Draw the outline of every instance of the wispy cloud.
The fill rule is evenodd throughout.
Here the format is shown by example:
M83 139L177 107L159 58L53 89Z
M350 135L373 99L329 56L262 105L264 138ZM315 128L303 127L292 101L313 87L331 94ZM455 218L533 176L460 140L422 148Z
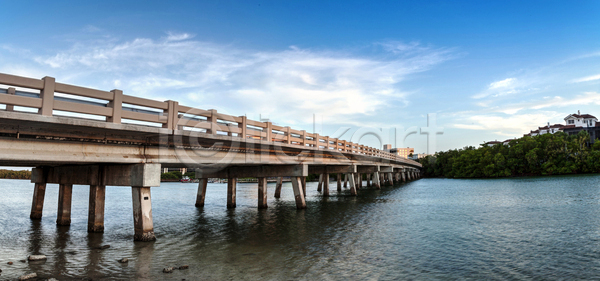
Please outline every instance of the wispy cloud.
M477 94L472 96L472 98L477 99L481 99L487 97L495 97L509 95L518 93L522 90L518 88L524 87L526 83L525 82L513 77L493 82L488 85L487 89Z
M374 114L391 105L404 107L408 102L409 91L402 89L401 82L410 75L428 70L443 62L453 58L454 53L450 50L441 48L422 47L417 43L404 44L389 42L380 47L377 55L367 55L337 50L314 50L295 47L278 51L258 51L194 40L192 35L185 33L169 33L161 40L142 38L118 42L111 40L101 43L97 41L75 43L70 49L59 51L50 56L35 56L34 61L42 68L50 68L60 81L105 89L120 88L127 94L159 99L173 99L188 105L204 108L214 108L231 114L258 113L266 114L288 124L312 121L312 113L320 114L328 124L334 124L340 120L350 120Z
M473 114L463 116L462 120L455 124L451 125L456 128L474 130L483 130L493 132L498 135L505 136L513 136L515 137L544 125L551 120L563 115L560 113L547 111L545 112L539 112L530 114L526 114L503 116L496 114Z
M594 75L580 78L574 79L570 82L575 83L587 82L591 81L600 80L600 74L596 74L598 75Z

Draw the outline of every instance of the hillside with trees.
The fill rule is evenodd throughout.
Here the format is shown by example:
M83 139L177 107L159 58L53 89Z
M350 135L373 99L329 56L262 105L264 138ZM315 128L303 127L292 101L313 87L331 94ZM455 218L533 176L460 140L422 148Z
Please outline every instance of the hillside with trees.
M0 169L0 179L31 179L31 171L23 170L19 171L9 170Z
M525 136L519 139L512 140L508 145L498 144L491 146L483 145L477 148L471 146L437 153L433 156L428 156L419 160L423 167L425 177L468 178L478 178L501 177L536 175L553 175L583 173L600 173L600 141L596 141L593 145L590 145L590 136L585 130L576 135L568 135L562 132L533 136Z

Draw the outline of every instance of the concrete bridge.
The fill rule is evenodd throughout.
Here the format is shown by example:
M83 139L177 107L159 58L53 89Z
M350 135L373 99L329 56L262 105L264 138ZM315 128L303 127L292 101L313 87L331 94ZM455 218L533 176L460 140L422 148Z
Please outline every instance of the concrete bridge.
M36 79L0 73L0 105L5 104L5 110L0 112L0 165L36 167L32 172L32 181L35 185L30 219L41 219L46 183L59 184L59 196L57 225L70 225L71 193L73 184L90 186L88 224L88 232L104 232L104 204L106 186L132 186L132 193L135 240L146 241L155 239L152 219L150 187L160 186L161 167L183 167L196 170L196 177L200 179L195 207L203 207L208 178L227 178L227 208L236 208L236 178L258 177L258 208L267 208L267 177L291 177L297 209L305 209L306 177L310 174L320 174L319 190L325 197L330 195L330 176L336 175L338 191L343 192L342 186L348 188L351 195L357 195L366 177L366 187L380 188L384 185L419 178L421 164L368 146L264 122L255 121L242 116L235 116L181 105L176 101L159 101L124 95L121 90L104 91L60 83L51 77ZM278 198L282 185L279 179L274 193Z

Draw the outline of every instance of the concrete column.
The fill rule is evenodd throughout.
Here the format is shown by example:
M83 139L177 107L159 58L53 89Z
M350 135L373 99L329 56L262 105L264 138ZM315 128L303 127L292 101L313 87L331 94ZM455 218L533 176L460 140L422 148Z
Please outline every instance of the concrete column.
M407 176L408 180L412 180L411 175L411 173L409 172L407 172Z
M265 209L268 207L267 202L267 178L265 177L259 177L258 180L258 208L261 209Z
M374 172L373 177L373 186L378 189L381 189L380 182L379 172Z
M357 190L361 189L360 188L360 183L359 185L360 180L359 179L359 175L358 173L354 173L353 176L354 176L355 188Z
M105 200L105 186L99 185L90 185L89 199L88 222L88 232L104 232L104 222Z
M338 193L340 191L342 191L342 184L341 179L342 175L343 174L339 173L337 175L337 189Z
M345 188L348 187L348 174L345 174L344 177L344 183L343 187Z
M291 177L292 186L294 191L295 200L297 208L298 209L304 209L306 208L305 195L303 192L302 182L301 178L305 178L303 177Z
M371 174L367 173L366 176L366 185L367 187L371 187L371 182L370 177L371 179Z
M58 208L57 215L57 222L56 220L57 225L70 225L71 221L71 213L72 191L72 184L60 184L59 187Z
M394 184L393 173L388 173L388 176L390 184L391 185L393 186Z
M152 241L156 240L154 232L153 225L151 201L151 196L150 187L132 187L133 216L134 218L134 241Z
M323 174L320 174L319 177L318 190L316 191L320 192L322 191L323 179Z
M329 174L324 174L323 177L323 196L329 196Z
M301 183L302 184L303 196L306 197L306 177L300 177Z
M355 178L354 174L347 174L348 179L349 177L349 182L351 195L355 196L357 195L357 191L355 182Z
M228 186L227 193L227 208L236 208L236 183L237 179L235 178L230 178L228 179L227 188Z
M31 219L40 219L42 218L42 214L44 202L45 193L46 187L46 183L36 183L34 189L32 204L32 206L30 216Z
M401 172L401 178L404 183L406 181L405 174L404 172Z
M196 202L195 206L198 207L204 207L205 198L207 189L208 178L202 178L200 179L199 180L198 189Z
M385 181L384 174L386 173L379 173L380 181L380 186L383 187L381 186L385 185Z
M282 183L283 177L278 177L274 196L276 198L280 198L282 186Z
M10 95L15 95L16 93L16 89L12 87L9 87L7 90L7 94ZM8 111L14 111L14 105L6 105L5 110Z

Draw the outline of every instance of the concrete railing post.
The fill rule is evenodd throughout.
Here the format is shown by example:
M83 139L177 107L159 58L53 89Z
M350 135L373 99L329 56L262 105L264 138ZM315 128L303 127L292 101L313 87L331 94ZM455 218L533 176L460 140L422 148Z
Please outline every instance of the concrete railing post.
M44 83L43 84L43 88L40 93L40 97L42 100L42 107L38 110L38 114L45 116L52 116L53 112L54 101L55 83L55 78L46 76L42 79Z
M7 94L10 95L15 95L16 93L16 89L12 87L9 87L7 90ZM8 111L14 111L14 105L6 105L6 106L5 110Z
M288 125L286 128L286 142L287 144L291 144L292 140L291 142L292 135L291 134L291 129Z
M218 129L217 119L218 121L217 114L217 110L213 109L208 110L211 112L210 117L207 117L207 121L211 123L210 126L210 130L207 130L208 135L209 134L216 135L218 130L217 127Z
M302 138L301 144L304 148L306 145L306 131L304 130L302 130L302 134L301 138Z
M112 108L112 116L106 118L106 121L109 122L117 124L121 124L122 109L123 93L121 90L116 89L111 91L113 94L113 100L108 103L107 106L108 108Z
M240 135L237 135L243 139L246 139L247 133L247 117L245 116L241 116L239 117L243 120L239 123L238 122L238 126L240 129Z
M265 127L266 133L266 141L271 142L272 140L272 123L270 122L266 122L266 129Z

